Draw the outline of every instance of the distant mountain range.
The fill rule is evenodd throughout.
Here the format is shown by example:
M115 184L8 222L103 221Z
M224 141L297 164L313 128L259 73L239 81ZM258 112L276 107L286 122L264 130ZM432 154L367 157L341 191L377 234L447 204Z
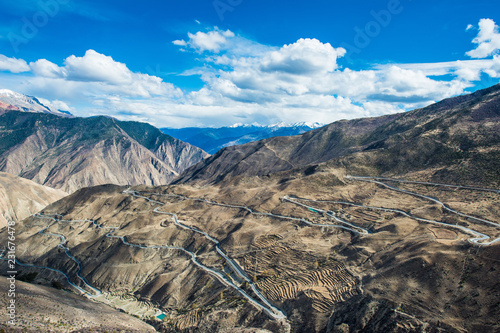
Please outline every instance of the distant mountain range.
M308 123L302 122L300 123L290 124L280 123L268 126L250 125L245 125L237 124L229 127L213 128L207 128L193 127L177 129L169 128L161 128L162 131L167 134L196 146L211 154L213 154L223 148L231 146L244 144L250 142L278 136L287 136L298 135L319 127L323 126L323 124L315 123Z
M35 97L25 95L6 89L0 89L0 114L11 110L38 113L47 113L65 117L72 117L71 113L67 111L59 110L50 105L43 104L40 100Z
M116 184L141 184L154 185L167 184L186 168L200 161L209 155L202 150L163 133L158 129L148 124L136 122L125 122L102 116L86 118L74 117L51 109L45 106L35 98L5 90L0 90L0 99L3 103L0 112L0 171L23 177L44 185L70 193L82 187L111 183Z
M260 176L329 161L342 164L353 173L370 173L376 175L390 174L394 175L421 170L432 170L434 179L461 184L483 184L491 186L500 186L500 83L492 87L470 94L444 100L425 108L403 113L371 118L338 121L318 129L296 136L272 138L242 145L224 148L209 158L186 170L175 183L191 182L214 183L236 176Z

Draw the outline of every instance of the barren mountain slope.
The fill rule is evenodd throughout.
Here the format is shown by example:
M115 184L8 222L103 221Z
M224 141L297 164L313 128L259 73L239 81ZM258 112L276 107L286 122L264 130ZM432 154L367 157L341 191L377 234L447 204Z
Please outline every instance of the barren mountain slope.
M339 121L315 130L296 136L277 137L225 148L203 161L187 169L174 183L180 183L191 182L212 183L220 181L227 177L243 175L249 176L258 175L264 175L275 172L283 171L310 164L323 162L361 150L363 138L377 128L393 119L399 115L390 115L377 118L365 118L352 121Z
M500 84L470 95L448 99L425 108L395 115L336 122L319 129L297 136L289 137L278 137L223 149L211 157L187 169L174 183L194 182L205 184L218 182L228 177L262 175L331 160L335 160L354 168L363 165L370 169L371 174L403 175L409 171L425 170L432 167L437 169L433 178L470 184L479 182L485 184L492 183L500 185ZM437 170L453 165L455 168L447 169L447 173L441 173Z
M19 329L14 332L95 332L109 332L146 333L155 332L154 328L138 319L101 304L93 302L81 296L75 295L66 291L61 291L54 288L16 281L17 321ZM1 307L0 314L4 318L8 318L7 307L10 300L5 293L0 293L0 299ZM0 328L11 333L12 326L5 322L0 323ZM3 290L9 290L7 279L1 279L0 286Z
M45 208L41 215L28 218L17 225L17 257L25 266L20 267L23 273L38 272L41 281L57 281L73 291L88 293L95 300L115 304L127 301L126 311L143 316L152 312L162 312L165 317L154 324L162 332L230 332L245 328L282 332L494 332L500 331L500 286L498 278L500 246L499 85L472 95L443 101L427 108L399 115L339 122L297 137L275 138L224 150L185 173L175 185L150 187L142 185L133 187L111 185L85 188ZM156 144L145 135L139 143L154 152ZM0 243L8 236L5 230L0 236Z
M37 212L48 205L66 196L65 192L37 184L29 180L2 172L0 172L0 228L6 226L8 221L20 221L29 216Z
M398 332L494 332L500 329L498 300L500 292L497 276L500 245L478 245L470 242L475 236L461 227L473 229L494 239L500 237L500 194L496 192L384 181L395 189L364 180L346 177L346 170L324 164L260 177L235 177L218 185L204 187L185 185L154 187L139 186L125 193L126 187L106 186L83 189L43 210L44 218L30 217L18 226L18 258L22 263L55 268L68 274L71 281L92 294L98 292L85 286L78 276L78 265L58 245L62 235L69 253L82 265L81 275L92 287L104 292L123 293L152 304L166 315L164 322L157 321L156 327L163 332L221 332L243 327L253 327L275 332L338 332L361 331ZM73 290L61 274L38 268L21 267L24 274L33 270L50 281L57 280ZM248 281L217 251L215 240L220 242L220 249L244 271ZM398 190L435 197L464 216L447 210L434 201ZM405 176L409 179L427 179L429 174L413 173ZM266 305L254 290L259 291L270 306ZM470 216L475 216L493 224L476 221ZM235 286L239 286L249 298L245 297Z
M121 122L107 117L79 118L63 118L48 114L39 114L11 111L0 116L0 170L27 178L41 184L71 192L82 187L108 183L121 184L142 184L157 185L167 183L187 167L203 159L207 154L199 149L162 133L151 125L134 122Z

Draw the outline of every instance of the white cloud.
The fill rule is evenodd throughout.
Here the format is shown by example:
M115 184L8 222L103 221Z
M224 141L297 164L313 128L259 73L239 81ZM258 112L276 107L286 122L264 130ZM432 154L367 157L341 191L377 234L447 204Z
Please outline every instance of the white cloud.
M172 42L174 45L181 46L187 46L187 42L183 40L175 40Z
M0 71L8 71L12 73L17 73L26 72L30 70L30 68L25 60L21 59L14 58L10 58L0 54Z
M483 73L495 78L500 76L500 56L496 55L491 59L483 59L447 62L429 63L397 64L398 67L416 71L420 71L426 76L453 76L463 82L471 82L480 80ZM378 66L377 68L381 70L388 67L386 66Z
M200 31L194 34L188 33L189 41L177 40L173 41L173 45L184 46L189 46L195 50L201 52L208 51L218 53L224 46L228 44L228 39L234 37L235 35L231 30L221 31L216 26L213 30L206 33Z
M66 111L70 111L73 109L64 102L59 100L55 100L51 102L51 105L58 110Z
M458 80L446 81L440 81L434 80L426 76L422 71L405 69L396 66L392 66L378 74L380 75L376 82L375 95L369 96L372 99L377 99L390 101L403 102L408 101L412 103L426 100L430 102L462 93L467 86L463 82Z
M461 94L486 75L492 78L500 78L500 56L493 54L492 59L484 59L431 63L381 65L362 70L355 70L341 67L345 50L315 39L305 38L280 46L271 46L258 43L228 30L224 31L216 28L188 34L188 39L172 42L183 50L197 53L201 66L187 70L180 75L197 75L203 80L204 86L199 90L186 93L158 77L131 71L125 64L90 49L82 56L73 55L62 60L62 67L43 58L29 64L33 75L17 75L24 80L21 92L50 99L53 106L60 109L71 106L75 115L107 114L122 119L146 121L158 126L222 126L237 123L256 123L265 124L281 122L315 121L327 123L337 120L394 113L421 107L444 98ZM476 39L489 43L485 36L492 32L480 24L481 31ZM0 73L11 80L12 74Z
M296 42L279 47L261 45L239 36L234 36L227 40L223 47L215 49L201 60L210 65L186 73L186 75L199 75L206 83L203 88L187 95L185 103L200 107L208 108L215 105L234 110L247 110L245 119L259 122L279 115L281 121L288 119L293 115L295 121L305 120L326 121L364 116L372 116L403 111L424 106L439 100L464 93L467 88L473 86L472 81L479 80L482 72L496 78L496 58L492 60L477 60L430 64L402 64L379 66L373 69L356 71L339 67L338 63L345 53L345 49L333 47L316 39L300 39ZM197 52L201 50L192 46L190 41L185 43Z
M137 96L146 98L157 95L181 96L182 92L170 83L166 83L162 79L158 77L140 73L135 73L129 70L125 64L115 61L112 57L101 54L93 50L88 50L83 57L78 57L74 55L67 57L64 61L64 66L59 66L45 59L41 59L29 64L35 75L46 80L37 80L37 83L53 86L58 84L65 85L67 89L78 86L78 89L82 89L82 93L89 92L93 92L90 94L99 94L99 92L116 93L122 94L128 96ZM74 84L78 82L87 83L85 84ZM73 83L68 85L68 82Z
M486 69L483 70L486 74L493 78L500 78L500 57L499 55L495 55L491 63L491 66L490 66Z
M45 59L40 59L30 63L31 69L35 75L43 77L52 78L58 78L66 76L65 70L57 65Z
M125 64L114 61L112 57L101 54L93 50L87 50L83 57L77 57L73 54L64 61L65 65L66 79L73 81L96 82L102 82L119 85L122 84L131 83L133 74L127 67Z
M496 54L500 49L500 37L499 28L492 19L481 19L479 22L479 32L476 38L474 38L472 42L479 45L475 49L465 53L472 58L485 58L492 55Z
M207 84L202 90L188 94L189 102L198 105L232 105L230 103L251 104L290 111L296 108L304 108L299 116L307 119L312 113L311 109L320 107L325 101L334 100L336 96L346 98L341 107L336 103L336 111L329 113L328 118L333 122L343 109L343 117L350 118L361 115L359 106L371 101L369 112L377 112L383 109L373 107L377 101L384 103L384 108L391 112L415 105L421 105L462 93L468 85L459 80L443 81L431 79L424 72L417 69L406 69L396 66L389 66L372 70L357 71L339 68L337 61L345 54L344 48L334 48L328 43L323 43L316 39L300 39L296 42L277 48L260 45L258 53L248 49L249 56L237 56L232 48L239 48L238 44L231 44L224 54L215 54L207 56L204 60L219 65L230 66L216 71L208 68L201 77ZM386 103L397 103L397 108L387 108ZM346 110L352 110L351 117Z
M300 39L293 44L285 45L278 50L268 52L263 58L261 62L261 70L265 72L281 72L300 75L305 74L323 74L334 71L337 67L337 59L345 55L346 50L342 48L335 49L328 43L325 44L316 39L308 39Z

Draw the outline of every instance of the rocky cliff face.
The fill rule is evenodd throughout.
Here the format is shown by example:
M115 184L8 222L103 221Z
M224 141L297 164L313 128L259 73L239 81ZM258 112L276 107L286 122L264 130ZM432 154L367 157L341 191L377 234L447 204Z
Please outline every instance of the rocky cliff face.
M31 215L39 211L46 206L62 198L68 194L65 192L44 186L38 184L29 180L2 172L0 172L0 228L5 227L8 221L18 222Z
M200 161L208 155L200 149L166 135L150 125L133 122L121 122L107 117L79 118L63 118L48 114L40 114L11 111L0 116L0 170L23 177L44 185L71 192L83 187L109 183L118 184L141 184L158 185L167 183L187 167Z

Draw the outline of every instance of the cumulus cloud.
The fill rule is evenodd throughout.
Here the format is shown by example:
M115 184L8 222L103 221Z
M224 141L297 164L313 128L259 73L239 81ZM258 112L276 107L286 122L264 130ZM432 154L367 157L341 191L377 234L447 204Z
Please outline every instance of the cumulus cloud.
M88 83L83 91L94 90L100 90L104 92L114 93L118 93L131 96L150 97L154 95L182 95L182 92L171 84L164 82L161 78L145 74L132 72L124 63L115 61L112 57L101 54L93 50L88 50L82 58L72 55L64 59L64 66L59 66L45 59L41 59L30 63L30 67L34 74L41 78L59 80L42 80L46 85L63 84L70 82L77 82Z
M345 55L346 50L342 48L335 49L328 43L322 43L316 39L308 39L300 39L293 44L285 45L278 50L268 52L263 58L261 64L261 70L265 72L282 72L301 75L308 74L322 74L334 71L337 67L337 59Z
M394 102L398 102L402 103L406 102L410 103L430 101L429 102L460 94L468 86L459 80L445 81L440 81L434 80L428 77L420 70L414 70L404 69L397 66L391 66L385 70L378 73L378 77L375 86L376 95L366 96L370 99L376 99Z
M33 73L38 76L50 78L60 78L66 76L65 70L57 65L45 59L40 59L30 63L30 67Z
M479 32L476 38L474 38L472 42L478 45L475 49L465 53L472 58L485 58L495 54L500 50L500 37L499 28L492 19L481 19L479 22Z
M74 55L69 56L64 62L65 68L66 78L73 81L96 82L104 82L117 85L131 83L133 74L127 67L125 64L115 61L112 57L101 54L93 50L87 50L83 57L78 57Z
M316 39L300 39L295 42L278 47L258 44L238 35L225 40L224 47L204 48L205 56L203 62L210 65L191 71L188 75L199 75L205 83L204 88L187 94L185 103L200 107L207 107L215 105L234 110L254 110L253 116L259 114L260 119L267 119L261 111L266 109L269 115L279 115L281 121L293 116L295 121L313 119L329 122L342 118L351 118L365 116L372 116L403 111L424 106L439 100L464 93L468 87L473 86L472 81L479 80L483 73L493 77L499 75L497 69L499 60L496 56L491 60L476 60L429 64L401 64L378 66L368 70L352 70L339 65L345 53L344 48L335 48L328 43L323 43ZM202 49L193 47L191 39L178 44L198 52ZM215 27L214 33L221 32ZM251 118L252 114L246 114Z
M244 42L240 36L235 36L236 43L230 44L223 54L209 54L204 60L213 64L226 66L216 71L211 68L200 75L206 84L204 88L188 95L189 102L198 105L217 105L244 104L257 105L272 109L281 109L289 111L303 108L299 116L303 119L313 113L312 109L321 108L331 122L341 115L348 118L365 115L379 115L370 113L385 109L389 112L415 106L422 106L443 98L462 93L469 86L460 80L442 81L431 79L420 69L406 69L396 66L387 66L372 70L355 71L338 67L338 62L346 52L344 48L334 48L330 43L323 43L316 39L300 39L295 42L278 48L260 45L258 52L249 50L247 55L236 54L232 49L240 49L239 44ZM368 114L358 105L370 105ZM387 103L397 103L398 107L388 108Z
M183 40L175 40L172 42L174 45L181 46L187 46L187 42Z
M63 110L70 105L74 107L73 113L77 115L107 114L122 119L146 121L158 126L223 126L235 123L254 123L267 124L279 122L315 121L327 123L337 120L394 113L425 106L436 101L463 93L486 75L490 78L500 78L500 56L495 54L498 49L495 45L498 26L481 20L478 35L474 40L478 46L471 55L486 54L492 58L436 63L396 64L372 66L362 70L354 70L341 66L346 50L312 38L303 38L278 46L264 45L227 30L213 29L189 33L186 40L173 41L182 51L195 53L201 64L185 71L180 75L200 77L204 84L200 90L185 92L156 76L133 72L123 63L116 61L110 56L89 49L83 56L72 55L63 60L60 66L44 58L28 64L33 74L23 76L30 94L50 99L53 106Z
M10 58L0 54L0 71L8 71L12 73L17 73L26 72L30 70L30 68L25 60L21 59L14 58Z
M215 27L215 29L211 31L207 32L203 32L199 31L194 34L188 33L189 41L179 40L174 40L172 43L179 46L189 46L196 51L201 52L208 51L218 53L224 46L228 44L228 39L234 37L235 35L231 30L222 31Z

